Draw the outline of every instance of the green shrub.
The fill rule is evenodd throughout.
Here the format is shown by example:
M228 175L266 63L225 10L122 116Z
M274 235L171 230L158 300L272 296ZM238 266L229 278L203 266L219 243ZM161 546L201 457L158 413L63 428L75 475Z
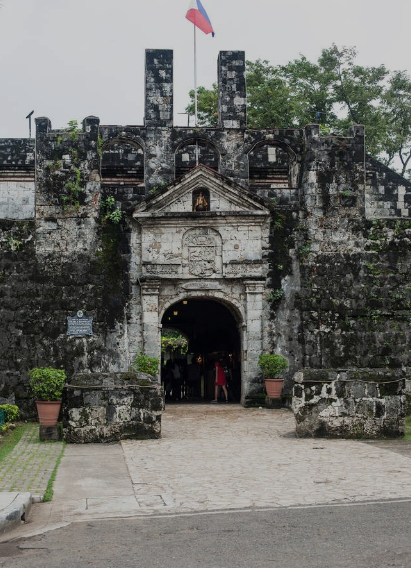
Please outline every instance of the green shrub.
M282 356L278 354L261 354L258 361L258 365L262 372L265 378L280 378L281 373L288 368L288 361Z
M30 387L35 399L43 401L56 401L61 400L63 388L66 381L66 375L64 371L49 367L45 368L35 368L29 371L30 383Z
M159 362L158 358L154 357L150 357L143 354L137 354L135 358L132 366L132 370L142 372L150 375L154 377L158 374Z
M0 405L0 410L4 410L5 416L5 421L8 422L12 422L16 421L19 417L19 413L20 413L18 406L10 404L4 404Z

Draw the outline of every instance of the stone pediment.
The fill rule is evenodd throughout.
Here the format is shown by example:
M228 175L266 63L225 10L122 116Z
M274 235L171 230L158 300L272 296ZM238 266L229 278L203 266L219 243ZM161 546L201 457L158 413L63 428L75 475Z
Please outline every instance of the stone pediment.
M267 216L272 206L269 201L252 193L245 188L233 182L207 166L199 165L182 178L161 191L148 198L135 209L133 216L139 219L146 217L179 216L186 214L196 215L200 212L195 211L195 204L200 192L206 197L207 203L206 210L201 212L202 215L209 216L214 214L236 215Z
M263 251L268 248L270 203L207 167L199 165L181 179L148 198L137 207L132 216L138 223L134 242L141 260L139 275L153 279L184 279L264 278L267 270L266 262L263 258ZM207 203L203 211L196 210L197 199L201 192Z

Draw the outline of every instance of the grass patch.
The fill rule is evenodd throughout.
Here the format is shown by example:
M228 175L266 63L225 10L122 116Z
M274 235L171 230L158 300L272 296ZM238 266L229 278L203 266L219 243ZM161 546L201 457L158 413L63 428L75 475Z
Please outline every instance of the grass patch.
M48 482L46 490L43 497L43 502L47 502L52 500L53 494L53 487L55 479L59 465L64 453L66 443L64 441L63 444L62 449L58 458L55 466Z
M407 415L405 418L405 434L403 439L407 440L411 440L411 415Z
M28 424L21 423L17 423L16 428L12 430L10 429L5 432L0 438L0 462L5 459L8 454L13 450L16 445L20 440L22 436L28 427Z

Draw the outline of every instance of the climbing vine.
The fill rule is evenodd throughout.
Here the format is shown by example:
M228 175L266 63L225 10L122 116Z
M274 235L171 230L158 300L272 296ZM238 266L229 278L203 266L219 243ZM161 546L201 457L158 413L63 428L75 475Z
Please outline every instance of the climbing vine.
M119 224L122 219L123 215L121 209L118 207L116 207L115 200L113 196L108 196L107 198L101 201L101 210L102 214L101 221L103 227L108 221L115 225Z

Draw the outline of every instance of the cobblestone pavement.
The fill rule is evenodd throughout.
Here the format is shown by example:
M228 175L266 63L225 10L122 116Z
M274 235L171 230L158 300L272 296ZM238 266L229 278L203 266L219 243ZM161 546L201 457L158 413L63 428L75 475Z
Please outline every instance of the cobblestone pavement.
M163 438L155 441L124 441L122 444L140 513L164 513L256 507L273 507L411 497L411 459L380 447L359 441L320 439L298 439L294 437L294 417L289 410L244 409L238 406L168 406L163 419Z
M238 405L187 405L168 405L162 419L162 438L157 440L128 440L118 444L67 445L55 480L53 502L34 505L27 525L16 530L16 536L31 536L75 521L231 510L362 502L411 498L411 443L399 440L370 443L359 441L320 439L296 439L294 433L294 417L290 410L245 409ZM396 450L401 445L401 454Z
M0 491L17 492L30 492L35 500L41 500L47 488L48 482L63 448L63 442L48 442L44 443L39 441L39 427L38 423L28 423L21 439L8 456L2 461L0 471Z

